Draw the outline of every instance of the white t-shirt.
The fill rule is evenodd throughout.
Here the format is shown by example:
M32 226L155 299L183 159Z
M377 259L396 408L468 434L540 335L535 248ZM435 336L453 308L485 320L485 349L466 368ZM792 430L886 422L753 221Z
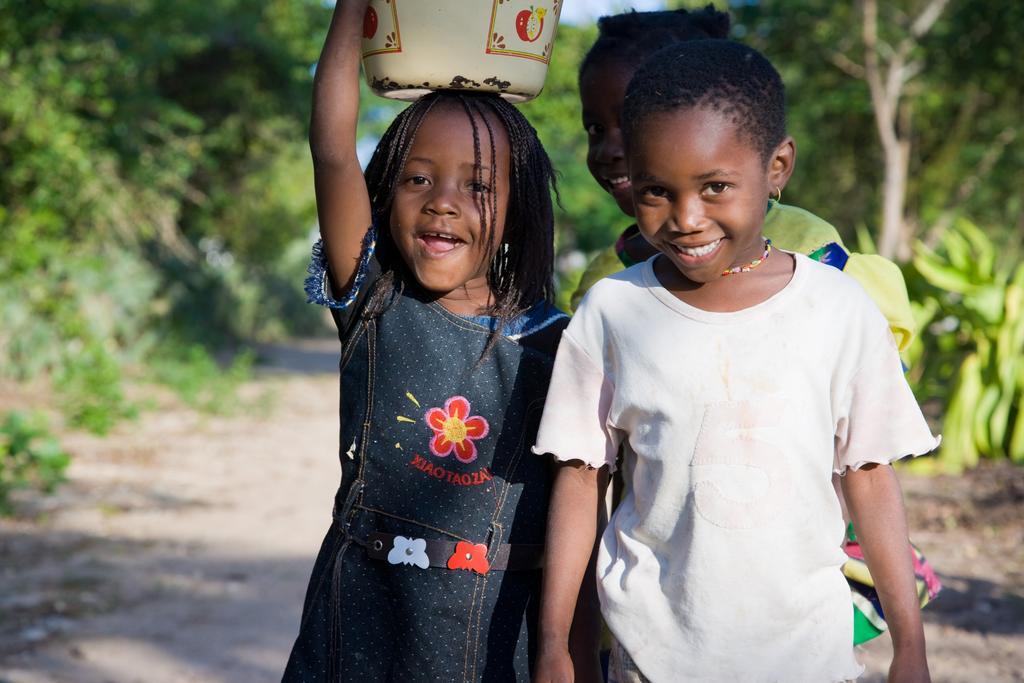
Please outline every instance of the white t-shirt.
M763 303L738 312L714 313L686 305L657 282L651 260L598 282L589 292L563 335L534 452L613 468L621 444L627 494L611 519L600 544L596 568L603 615L612 633L651 681L838 681L855 678L863 671L853 655L853 610L848 586L840 571L844 526L831 475L868 462L886 463L907 455L926 453L937 445L904 378L898 353L886 321L857 283L833 268L795 254L796 268L788 285Z

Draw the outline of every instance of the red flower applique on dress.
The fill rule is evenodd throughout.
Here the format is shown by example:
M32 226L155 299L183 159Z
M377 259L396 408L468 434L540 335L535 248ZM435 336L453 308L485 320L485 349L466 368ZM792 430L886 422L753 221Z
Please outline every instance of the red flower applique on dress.
M430 450L435 456L446 457L454 451L456 458L463 463L469 463L477 459L477 450L474 441L485 437L489 432L488 422L481 416L470 416L470 402L462 396L454 396L446 401L444 409L433 408L426 412L425 418L428 425L435 433L430 443Z

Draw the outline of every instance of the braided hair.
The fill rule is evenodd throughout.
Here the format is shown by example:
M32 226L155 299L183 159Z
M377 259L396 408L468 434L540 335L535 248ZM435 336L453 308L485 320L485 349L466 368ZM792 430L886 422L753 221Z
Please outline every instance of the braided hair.
M716 10L712 4L698 10L687 10L638 12L634 10L615 15L601 17L598 21L598 37L582 61L579 72L580 79L589 66L611 62L628 65L637 68L652 54L662 48L678 41L718 38L726 38L730 28L730 18L727 13Z
M501 244L495 244L494 228L498 222L496 193L480 193L477 198L482 237L486 244L486 252L495 254L486 277L493 301L485 313L498 319L484 353L494 345L508 322L542 300L552 302L554 297L554 226L552 192L558 197L554 169L534 129L519 110L497 95L476 92L436 91L421 98L400 113L382 136L366 169L365 176L375 223L379 228L377 251L384 272L371 293L364 315L375 316L383 312L395 288L403 286L408 274L388 227L397 181L404 167L420 126L434 107L453 107L464 111L473 134L475 181L496 189L496 163L491 163L487 180L483 176L483 144L488 144L492 160L496 158L495 133L490 116L499 120L506 132L510 147L509 195ZM485 141L481 128L487 132Z

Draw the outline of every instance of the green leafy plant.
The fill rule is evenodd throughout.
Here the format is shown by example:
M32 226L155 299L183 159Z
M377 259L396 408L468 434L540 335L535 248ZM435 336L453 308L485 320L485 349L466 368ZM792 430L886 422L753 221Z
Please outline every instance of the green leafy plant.
M95 434L106 435L120 420L137 418L139 408L126 398L123 387L121 369L115 358L99 345L94 343L87 346L78 353L72 353L57 374L55 385L58 390L61 407L71 425L85 429Z
M249 350L236 355L227 368L222 368L217 362L202 346L193 345L174 353L165 352L155 357L149 364L149 370L155 380L171 388L188 405L198 410L218 414L234 414L247 406L238 396L241 385L252 377L252 366L256 356Z
M10 493L17 489L32 488L46 492L50 492L65 479L65 471L70 462L70 457L49 432L44 418L39 415L27 415L21 412L8 412L0 426L0 514L6 515L12 512Z
M1008 458L1018 463L1024 462L1024 324L1024 264L1001 264L997 248L988 236L973 223L962 219L944 233L936 250L918 244L913 267L931 288L919 305L920 322L929 323L925 343L911 351L926 367L918 382L925 394L949 396L943 421L944 443L938 460L945 469L956 471L976 465L981 457ZM955 378L951 392L948 383Z
M235 345L242 339L269 339L328 330L315 308L304 306L301 283L315 211L306 129L314 64L332 11L318 0L139 3L128 0L15 3L0 1L0 234L0 377L21 381L50 378L70 424L102 433L137 410L125 396L125 378L149 381L148 364L154 356L177 356L188 379L179 382L200 404L229 385L220 372L204 371L177 350L197 343L210 350ZM198 376L212 377L216 387L197 389Z

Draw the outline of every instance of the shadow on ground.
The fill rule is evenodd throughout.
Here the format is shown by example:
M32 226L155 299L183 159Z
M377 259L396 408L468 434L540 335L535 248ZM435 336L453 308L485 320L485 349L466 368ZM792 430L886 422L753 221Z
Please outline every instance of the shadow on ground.
M942 576L943 588L938 598L924 610L923 615L925 622L952 626L962 630L984 634L1024 635L1024 597L993 582L978 578L962 576Z
M43 534L0 530L0 555L21 559L21 566L3 566L0 581L0 681L121 681L126 668L142 680L278 681L292 641L297 631L304 584L312 565L312 557L220 556L195 546L66 533Z

